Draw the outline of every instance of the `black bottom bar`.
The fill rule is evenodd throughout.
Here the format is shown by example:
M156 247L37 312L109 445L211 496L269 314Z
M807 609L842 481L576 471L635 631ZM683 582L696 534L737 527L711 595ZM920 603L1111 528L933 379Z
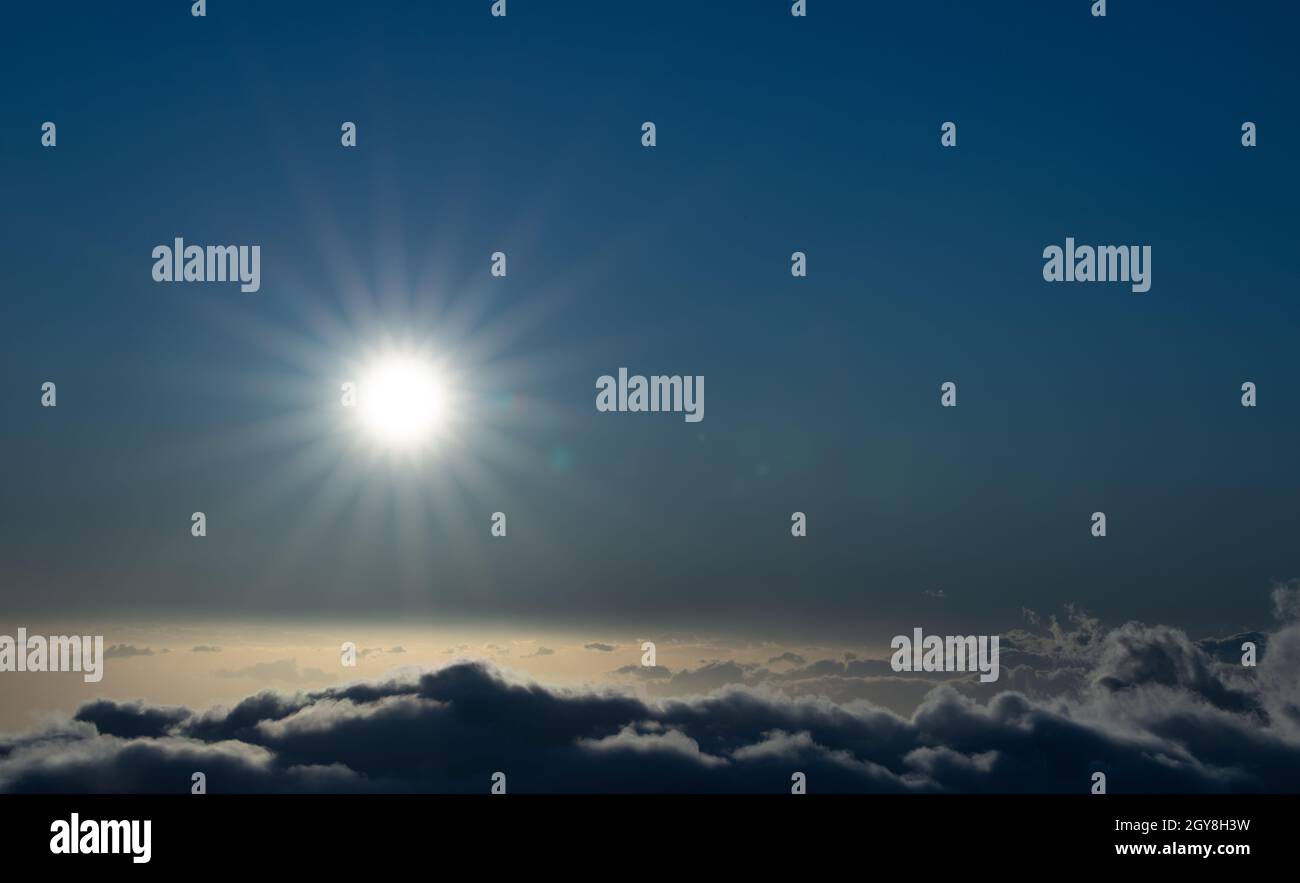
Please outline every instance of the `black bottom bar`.
M868 875L876 862L910 862L920 871L936 866L993 870L1010 861L1039 858L1061 863L1142 863L1148 868L1202 866L1229 871L1243 861L1293 857L1295 796L782 796L762 797L678 796L479 796L393 795L359 796L227 795L91 796L0 796L0 821L6 862L144 869L313 869L423 867L437 877L464 863L487 871L565 866L578 873L592 860L610 860L606 872L636 880L662 880L665 873L693 875L698 868L827 871L857 862ZM149 820L149 862L134 863L126 834L117 854L54 853L50 846L71 848L58 823L70 829L74 814L84 839L88 821ZM93 837L110 846L114 832L96 823Z

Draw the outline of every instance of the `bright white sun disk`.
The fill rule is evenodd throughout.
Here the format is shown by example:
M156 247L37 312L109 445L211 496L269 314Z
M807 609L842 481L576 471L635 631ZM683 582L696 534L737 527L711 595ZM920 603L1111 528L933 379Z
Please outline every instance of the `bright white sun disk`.
M421 441L436 431L444 419L445 393L435 368L414 358L394 357L381 362L364 378L358 391L361 416L365 427L380 441L391 444L409 444Z

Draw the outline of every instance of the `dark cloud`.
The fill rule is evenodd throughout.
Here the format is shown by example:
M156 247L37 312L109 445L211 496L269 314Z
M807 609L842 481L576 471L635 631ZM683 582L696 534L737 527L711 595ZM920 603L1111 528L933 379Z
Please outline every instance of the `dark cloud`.
M800 666L804 665L806 662L805 658L795 653L787 651L777 656L768 659L767 664L784 663L788 663Z
M221 648L217 646L207 645L198 645L191 648L191 652L202 653L214 653L221 652Z
M630 676L636 678L646 680L672 679L672 672L666 667L657 665L653 666L634 665L621 666L616 670L615 674Z
M1159 685L1190 693L1216 707L1235 712L1261 712L1260 705L1246 692L1229 686L1219 672L1226 671L1187 638L1183 632L1163 626L1147 627L1129 623L1111 632L1107 637L1094 677L1096 683L1108 691L1130 690L1140 686Z
M603 652L612 652L617 649L616 645L609 644L598 642L591 642L583 645L584 649Z
M187 709L176 707L146 706L139 702L120 703L109 700L100 700L82 705L75 715L74 720L93 724L99 733L128 739L140 737L160 737L166 734L172 727L189 718L191 713Z
M1110 792L1300 791L1300 727L1296 718L1300 625L1274 633L1256 672L1220 662L1177 630L1128 624L1088 642L1091 665L1068 695L1044 703L995 683L983 700L965 692L961 683L934 683L913 714L901 715L859 698L838 702L823 695L789 695L770 683L747 683L771 672L718 659L692 671L647 675L639 665L627 669L657 680L690 677L707 694L654 700L615 692L560 691L517 681L484 662L460 662L444 668L292 694L264 691L233 706L201 712L103 700L81 707L73 723L0 743L0 791L183 791L195 769L207 772L210 791L487 791L493 771L504 771L511 791L783 792L793 771L805 772L813 792L1087 792L1093 770L1105 770ZM814 683L852 679L850 666L871 660L844 660L836 671L816 662ZM1077 658L1077 640L1058 641L1063 657Z
M1240 662L1244 653L1243 644L1250 642L1255 644L1257 656L1263 653L1267 643L1268 635L1258 631L1249 631L1240 633L1224 638L1210 638L1198 640L1195 645L1211 657L1219 662L1235 664Z
M744 684L747 677L758 668L751 664L741 664L728 660L712 660L706 662L697 669L681 671L673 674L667 685L667 692L678 695L703 693L733 684Z
M525 654L525 658L534 657L542 657L554 655L555 651L550 648L539 646L536 651L530 654Z
M132 645L122 644L113 644L104 650L104 658L124 658L140 656L150 656L154 655L154 651L150 648L139 648Z

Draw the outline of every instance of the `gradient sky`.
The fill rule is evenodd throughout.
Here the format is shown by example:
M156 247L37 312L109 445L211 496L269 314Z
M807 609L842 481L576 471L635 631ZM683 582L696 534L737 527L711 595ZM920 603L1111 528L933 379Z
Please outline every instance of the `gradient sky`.
M874 642L917 624L973 630L1072 602L1112 622L1136 617L1224 633L1266 619L1270 583L1297 577L1300 407L1297 361L1295 5L1113 2L1105 21L1088 17L1087 2L812 4L807 20L791 19L783 2L715 4L511 1L507 20L491 19L483 2L278 4L214 0L201 21L181 2L8 9L0 47L0 173L5 201L0 409L0 579L5 610L69 613L471 620L845 634ZM360 358L391 339L431 344L457 368L467 399L464 444L420 465L359 457L348 442L335 392ZM706 376L706 420L595 412L595 378L618 369ZM262 289L153 283L151 249L180 235L195 243L261 245ZM1044 284L1041 251L1069 235L1087 244L1151 244L1153 287ZM959 383L959 408L939 408L938 385ZM508 252L510 277L489 278L489 254ZM358 122L358 149L339 147L341 121ZM959 148L939 148L942 121L958 122ZM809 537L789 537L791 511L809 513ZM808 252L809 278L790 277L791 251ZM506 511L510 537L490 538L488 516ZM58 123L58 148L38 146L42 121ZM58 408L39 407L40 383L58 383ZM1244 380L1259 384L1259 408L1239 407ZM1089 536L1092 511L1108 512L1109 537ZM1240 147L1242 121L1258 123L1259 148ZM658 123L658 148L640 148L642 121ZM209 536L190 538L192 511L208 513Z

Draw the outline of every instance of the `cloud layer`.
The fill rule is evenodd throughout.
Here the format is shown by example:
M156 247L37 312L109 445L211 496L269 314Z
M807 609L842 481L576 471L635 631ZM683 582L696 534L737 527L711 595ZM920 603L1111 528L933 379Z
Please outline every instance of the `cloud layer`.
M1195 642L1174 628L1128 624L1109 630L1073 611L1066 623L1006 635L1005 682L982 686L965 679L923 683L926 693L911 715L903 715L853 694L900 679L881 660L803 660L783 654L779 672L723 660L639 682L638 691L553 689L522 680L483 661L462 661L436 670L402 669L386 679L293 693L263 691L231 707L204 711L101 700L82 706L72 720L32 734L0 740L0 790L16 792L171 792L188 790L192 772L203 771L211 792L342 791L485 792L497 770L506 773L510 792L783 792L795 771L805 772L811 792L1084 792L1094 771L1106 772L1110 792L1300 791L1300 626L1286 622L1270 636L1257 669L1240 666L1240 641ZM652 698L645 690L668 683L695 695Z

